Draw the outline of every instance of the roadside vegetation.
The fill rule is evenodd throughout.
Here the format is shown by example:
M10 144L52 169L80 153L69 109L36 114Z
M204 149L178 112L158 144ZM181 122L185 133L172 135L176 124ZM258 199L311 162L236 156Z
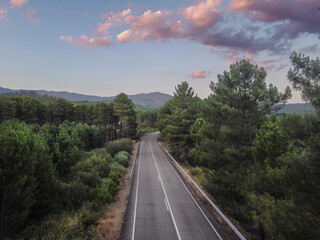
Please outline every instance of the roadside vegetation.
M288 73L288 79L294 89L301 91L304 100L311 103L317 111L304 114L279 114L278 112L291 96L291 91L288 86L284 92L279 92L275 86L266 84L267 73L263 68L253 65L248 61L242 60L230 66L230 70L218 75L218 81L210 84L211 94L203 100L196 96L192 88L185 82L177 86L173 98L160 110L157 125L161 133L161 139L167 143L173 156L188 166L190 171L214 197L219 206L231 217L236 224L240 224L246 232L250 239L320 239L320 203L320 174L320 88L319 84L320 72L320 62L318 58L313 60L301 54L293 53L291 57L292 67Z
M137 113L137 137L141 138L142 137L148 133L157 131L156 122L157 122L159 110L155 109L153 110L142 112L141 111Z
M119 94L113 102L107 103L99 103L93 106L75 105L63 99L59 99L53 102L43 103L30 97L20 97L0 96L0 239L100 239L100 234L98 226L100 220L108 209L109 204L113 202L122 182L132 154L136 132L136 114L132 103L125 94Z

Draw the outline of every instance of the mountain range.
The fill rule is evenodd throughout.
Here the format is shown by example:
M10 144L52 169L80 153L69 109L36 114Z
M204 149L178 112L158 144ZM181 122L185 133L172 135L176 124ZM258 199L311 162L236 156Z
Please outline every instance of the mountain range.
M6 93L20 93L25 92L23 93L33 92L39 95L44 95L52 97L58 97L75 102L92 102L111 101L117 96L108 97L104 97L67 92L68 91L57 91L35 90L16 90L5 88L0 87L0 95ZM170 95L159 92L153 92L151 93L144 93L132 95L128 95L129 99L131 99L136 106L137 109L143 111L161 107L168 101L173 97ZM303 113L313 111L315 110L310 103L290 103L292 104L287 104L277 113Z
M5 88L0 87L0 95L6 93L15 93L15 92L19 93L24 91L37 93L39 95L44 95L58 97L68 100L76 102L93 102L112 101L116 96L107 97L103 97L91 95L87 95L75 93L64 91L57 91L35 90L16 90ZM132 95L128 95L128 98L132 100L134 104L143 106L149 108L159 108L172 98L172 95L166 94L159 92L153 92L151 93L144 93Z

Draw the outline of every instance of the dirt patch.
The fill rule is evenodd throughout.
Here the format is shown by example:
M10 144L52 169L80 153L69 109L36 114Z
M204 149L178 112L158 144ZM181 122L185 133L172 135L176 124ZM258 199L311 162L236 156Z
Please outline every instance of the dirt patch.
M98 228L100 239L107 240L116 240L120 239L121 232L121 228L123 223L124 218L128 202L128 198L130 193L131 184L131 180L129 179L131 168L129 167L126 172L126 173L123 177L121 182L119 188L120 189L114 199L114 202L109 205L103 217L99 221ZM132 158L131 163L133 163L139 143L135 143L135 149L132 154Z
M216 225L218 225L221 230L224 234L227 240L228 239L236 240L240 239L238 237L219 214L208 202L205 198L189 179L185 175L175 164L170 158L168 158L177 171L178 171L191 190L193 195L195 195L200 199L203 204L203 205L207 210L209 212L214 216L214 219L212 219ZM208 193L199 180L199 179L193 177L193 179L198 185L201 189L210 199L216 205L221 209L216 201L213 196ZM244 232L240 225L233 221L228 215L227 218L239 229L244 236L243 232ZM179 165L187 172L189 176L192 176L189 169L186 167L184 163L179 162ZM159 144L162 149L169 149L167 144L163 142L158 141ZM245 235L246 239L251 239L246 236ZM218 221L214 220L217 219Z

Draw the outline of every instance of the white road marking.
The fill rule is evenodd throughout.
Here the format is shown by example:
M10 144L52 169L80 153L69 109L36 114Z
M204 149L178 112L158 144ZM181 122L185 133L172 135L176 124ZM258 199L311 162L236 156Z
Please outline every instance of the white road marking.
M137 155L138 150L140 146L140 142L136 150L134 160L132 165L130 174L129 179L131 179L131 178L135 164L135 162Z
M166 193L162 180L160 173L158 169L158 167L155 160L151 145L150 141L149 140L149 145L151 150L153 161L154 159L155 166L157 171L160 178L160 182L166 199L167 199L167 202L170 214L172 218L176 232L179 240L181 240L180 234L178 230L176 222L174 217L173 214L170 204L169 200Z
M190 180L194 185L201 193L207 200L210 204L219 214L225 221L229 226L241 240L246 240L246 239L240 232L231 222L222 212L211 200L203 191L194 181L185 171L176 161L169 153L167 150L166 152L174 162L178 168L180 168L184 173ZM158 144L157 144L159 149L161 150ZM161 151L163 155L165 154Z
M170 163L167 159L164 154L161 150L157 143L156 144L163 155L167 161L168 161L169 165L180 181L181 183L184 187L190 196L193 200L196 205L203 215L208 222L211 227L217 235L218 236L220 240L223 240L219 234L210 221L201 208L192 195L183 182L179 176Z
M169 211L168 202L167 204L167 199L164 199L167 209L167 211Z
M137 182L136 195L135 202L134 217L133 225L132 240L134 240L135 230L136 217L137 207L138 192L139 184L140 169L141 157L141 150L140 148L139 155L139 162L138 173ZM141 149L141 144L139 146Z

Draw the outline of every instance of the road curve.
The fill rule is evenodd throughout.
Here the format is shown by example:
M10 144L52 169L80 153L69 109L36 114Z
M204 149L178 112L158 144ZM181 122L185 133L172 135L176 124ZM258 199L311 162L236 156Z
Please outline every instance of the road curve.
M139 151L136 160L130 195L124 223L122 227L121 239L126 240L153 240L162 239L167 240L174 239L183 240L190 239L194 240L199 239L221 240L226 238L212 221L212 217L201 205L200 201L189 192L191 192L178 172L171 164L157 143L157 138L160 133L152 133L147 136L141 141Z

